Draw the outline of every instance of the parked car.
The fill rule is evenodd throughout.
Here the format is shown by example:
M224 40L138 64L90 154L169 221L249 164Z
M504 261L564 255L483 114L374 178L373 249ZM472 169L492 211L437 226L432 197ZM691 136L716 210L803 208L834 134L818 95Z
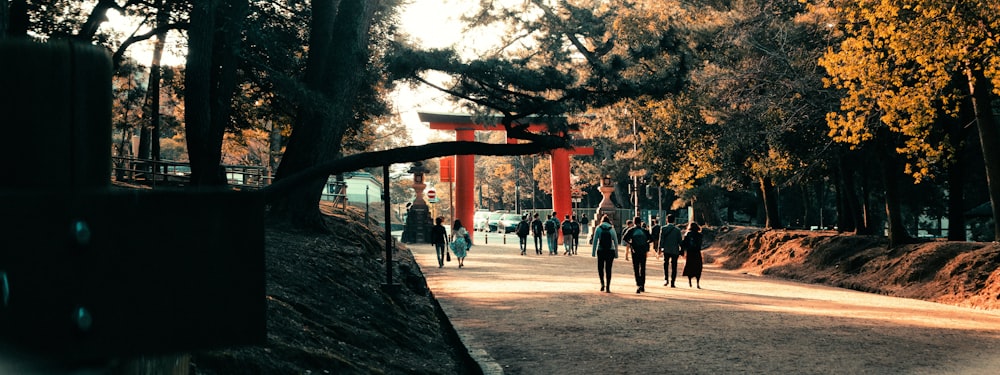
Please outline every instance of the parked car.
M487 220L487 225L484 230L486 231L493 232L498 228L498 223L500 219L504 213L500 212L492 212Z
M476 211L474 215L472 226L474 231L484 231L488 228L487 224L487 220L491 212L487 211Z
M503 233L510 233L515 231L517 226L521 219L521 215L516 214L512 213L508 213L502 215L498 223L497 231Z

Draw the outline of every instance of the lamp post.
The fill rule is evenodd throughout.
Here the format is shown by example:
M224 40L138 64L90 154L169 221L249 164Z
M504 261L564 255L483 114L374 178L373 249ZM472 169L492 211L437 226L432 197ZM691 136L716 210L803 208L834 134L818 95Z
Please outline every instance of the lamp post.
M424 180L424 174L429 171L423 166L422 162L415 162L408 172L413 174L413 188L415 192L415 198L406 219L406 225L403 235L403 242L412 243L425 243L429 239L430 219L427 202L423 198L425 185Z

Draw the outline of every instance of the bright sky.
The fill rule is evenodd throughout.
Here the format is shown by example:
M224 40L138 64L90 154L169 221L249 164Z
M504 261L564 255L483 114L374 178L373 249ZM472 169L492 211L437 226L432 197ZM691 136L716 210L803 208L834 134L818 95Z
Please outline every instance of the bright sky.
M479 34L472 36L463 32L460 17L477 6L477 2L457 0L412 0L401 12L401 30L414 38L415 42L426 48L441 48L456 46L464 53L469 54L489 38ZM424 144L428 142L427 138L435 132L419 121L417 112L456 112L455 108L440 92L427 88L412 89L403 85L394 94L394 101L402 119L409 129L415 144ZM129 34L136 30L136 25L112 10L108 14L110 23L123 32ZM141 42L129 48L139 61L148 61L151 54L152 42ZM183 64L183 56L172 54L167 50L163 57L163 65L176 65ZM447 77L440 74L425 76L437 82L443 82ZM167 35L168 43L178 38ZM146 32L149 28L143 28L139 33Z
M402 12L400 30L411 35L418 44L426 48L442 48L458 46L460 50L464 48L474 48L475 42L462 29L461 16L477 7L477 2L454 0L412 0ZM436 132L428 129L426 124L420 123L417 112L453 112L457 111L441 92L428 88L419 88L415 90L408 87L400 87L395 94L395 102L403 120L409 129L415 144L427 144L429 136ZM428 79L440 82L448 78L443 75L427 75Z

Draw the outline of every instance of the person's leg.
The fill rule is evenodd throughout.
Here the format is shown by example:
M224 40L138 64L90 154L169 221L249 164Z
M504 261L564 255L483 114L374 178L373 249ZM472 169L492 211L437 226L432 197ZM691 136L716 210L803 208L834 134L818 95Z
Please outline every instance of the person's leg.
M610 293L610 287L612 275L612 268L614 259L612 254L612 256L608 256L608 259L605 266L606 284L607 284L605 292Z
M678 272L678 265L679 255L672 255L670 256L671 262L671 267L672 275L671 273L670 283L671 287L675 287L675 282Z
M564 236L564 244L563 242L564 248L564 255L570 255L571 253L571 249L572 243L569 237L568 239L567 236Z
M597 269L601 286L600 291L605 291L604 270L604 268L605 258L599 255L598 258L597 265Z
M646 255L641 255L643 256L636 257L641 259L639 259L639 264L637 276L637 281L638 287L640 291L645 292L644 287L645 280L646 276Z
M695 276L696 280L696 285L698 289L702 289L700 287L700 274L699 276Z
M439 268L443 267L445 255L444 250L445 252L444 244L435 244L437 259L439 264Z
M640 275L638 258L637 256L633 256L632 261L634 276L637 288L636 293L638 293L642 290L639 289L640 285Z
M670 273L669 271L669 267L670 261L669 263L670 255L668 254L663 254L663 263L664 279L665 281L664 286L668 286L669 284L669 277Z

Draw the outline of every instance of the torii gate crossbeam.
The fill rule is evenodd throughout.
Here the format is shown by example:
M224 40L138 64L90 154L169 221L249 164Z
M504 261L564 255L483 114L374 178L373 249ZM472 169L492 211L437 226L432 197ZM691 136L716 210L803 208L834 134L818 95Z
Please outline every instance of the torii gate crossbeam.
M593 147L578 147L573 150L557 149L550 151L552 168L553 198L553 211L560 215L572 213L571 184L569 170L569 154L593 155ZM457 155L455 168L456 180L454 216L458 219L467 227L471 226L475 210L474 196L475 186L475 176L474 155ZM495 125L489 126L475 123L470 115L462 114L447 114L418 112L421 122L429 123L430 129L439 130L451 130L456 131L456 141L475 141L475 131L491 131L504 130L501 126ZM536 131L545 128L545 124L532 124L528 129ZM508 139L509 144L517 140Z

